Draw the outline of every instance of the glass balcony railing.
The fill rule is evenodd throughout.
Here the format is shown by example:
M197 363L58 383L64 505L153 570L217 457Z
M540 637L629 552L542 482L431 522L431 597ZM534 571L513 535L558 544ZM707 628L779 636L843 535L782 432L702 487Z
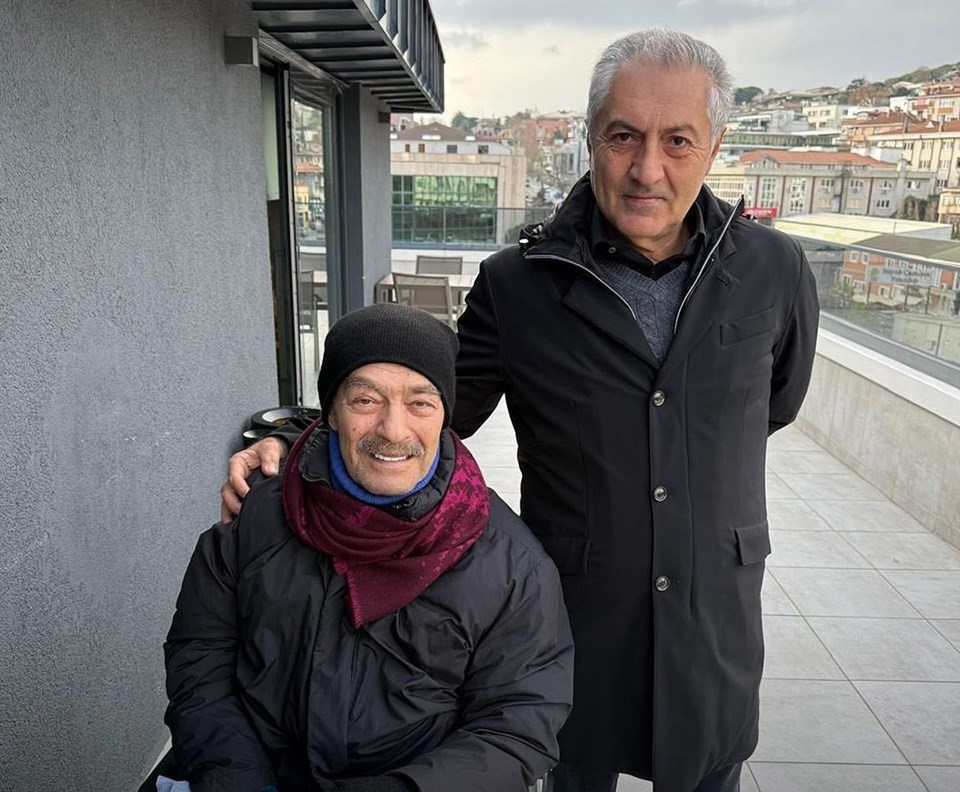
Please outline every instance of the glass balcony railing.
M427 248L494 249L516 243L521 227L543 221L552 211L552 206L519 208L444 206L432 207L393 205L392 212L393 248ZM318 200L296 202L298 241L305 245L325 246L325 236L323 202Z
M797 237L804 248L817 280L822 313L821 326L960 388L960 264L937 262L898 252L866 250L862 247Z

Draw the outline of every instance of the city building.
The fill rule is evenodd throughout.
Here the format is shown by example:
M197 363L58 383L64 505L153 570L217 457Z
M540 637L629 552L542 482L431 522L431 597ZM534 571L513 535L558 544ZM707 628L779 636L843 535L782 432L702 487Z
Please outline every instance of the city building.
M875 112L882 111L882 108L868 108L858 105L813 102L803 105L803 114L812 128L817 129L839 129L843 120L857 118L868 112Z
M960 121L930 121L907 123L896 130L874 131L867 137L870 145L882 148L902 148L905 161L909 163L912 170L929 174L933 180L933 193L938 194L947 188L960 187Z
M905 130L909 124L918 121L916 117L903 112L887 111L871 111L865 115L855 118L843 119L840 124L841 138L848 147L853 147L867 145L874 135Z
M393 219L394 242L424 245L444 244L450 236L482 243L492 243L506 235L514 224L509 209L520 209L525 206L524 190L527 165L525 153L494 139L478 138L459 129L436 123L416 126L390 136Z
M0 167L0 248L3 260L0 391L10 419L0 429L7 493L0 501L0 774L4 788L50 792L78 789L117 792L137 789L166 746L163 645L186 564L200 533L215 521L227 455L238 449L250 415L278 405L316 404L315 357L327 321L374 299L374 285L391 267L388 124L390 111L442 111L444 54L427 0L396 4L362 0L321 3L226 0L106 3L95 0L35 3L2 1L0 100L4 108ZM314 284L325 288L325 303L314 302Z
M914 96L898 97L895 105L924 121L931 120L935 122L960 120L960 81L948 81L922 84ZM891 100L891 107L895 102Z
M929 198L932 187L932 175L850 152L766 150L747 153L736 163L715 162L705 181L719 197L732 202L744 194L747 207L768 218L823 212L838 212L889 217L897 214L906 198L917 200Z
M950 224L954 230L953 233L954 238L960 238L960 188L946 188L940 194L938 204L938 214L937 219L939 223L943 223Z

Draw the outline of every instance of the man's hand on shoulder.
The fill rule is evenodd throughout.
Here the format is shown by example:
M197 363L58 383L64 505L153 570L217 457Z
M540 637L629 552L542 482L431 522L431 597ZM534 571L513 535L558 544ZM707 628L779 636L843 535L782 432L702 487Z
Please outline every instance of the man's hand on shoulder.
M230 522L239 511L243 499L249 491L246 480L253 471L259 468L265 476L274 476L278 471L280 462L287 452L287 444L277 437L268 437L233 455L228 462L228 477L221 489L221 521L225 523Z

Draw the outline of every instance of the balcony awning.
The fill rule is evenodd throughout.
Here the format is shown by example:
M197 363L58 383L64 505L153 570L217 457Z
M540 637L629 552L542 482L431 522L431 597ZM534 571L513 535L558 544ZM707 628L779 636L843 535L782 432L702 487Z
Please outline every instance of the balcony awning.
M252 9L263 31L300 56L343 83L363 85L393 111L439 112L443 110L443 75L444 59L436 27L428 0L253 0Z

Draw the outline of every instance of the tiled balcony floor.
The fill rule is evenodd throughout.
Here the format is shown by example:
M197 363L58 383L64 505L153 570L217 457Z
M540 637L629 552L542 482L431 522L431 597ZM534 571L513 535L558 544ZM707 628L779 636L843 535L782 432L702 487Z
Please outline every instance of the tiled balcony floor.
M788 428L771 438L768 454L768 510L773 552L768 560L763 602L767 653L761 696L761 731L759 744L743 775L742 792L958 792L960 788L960 554L796 429ZM467 444L479 460L488 482L516 510L520 505L515 440L503 405ZM649 791L650 783L623 776L617 792Z

